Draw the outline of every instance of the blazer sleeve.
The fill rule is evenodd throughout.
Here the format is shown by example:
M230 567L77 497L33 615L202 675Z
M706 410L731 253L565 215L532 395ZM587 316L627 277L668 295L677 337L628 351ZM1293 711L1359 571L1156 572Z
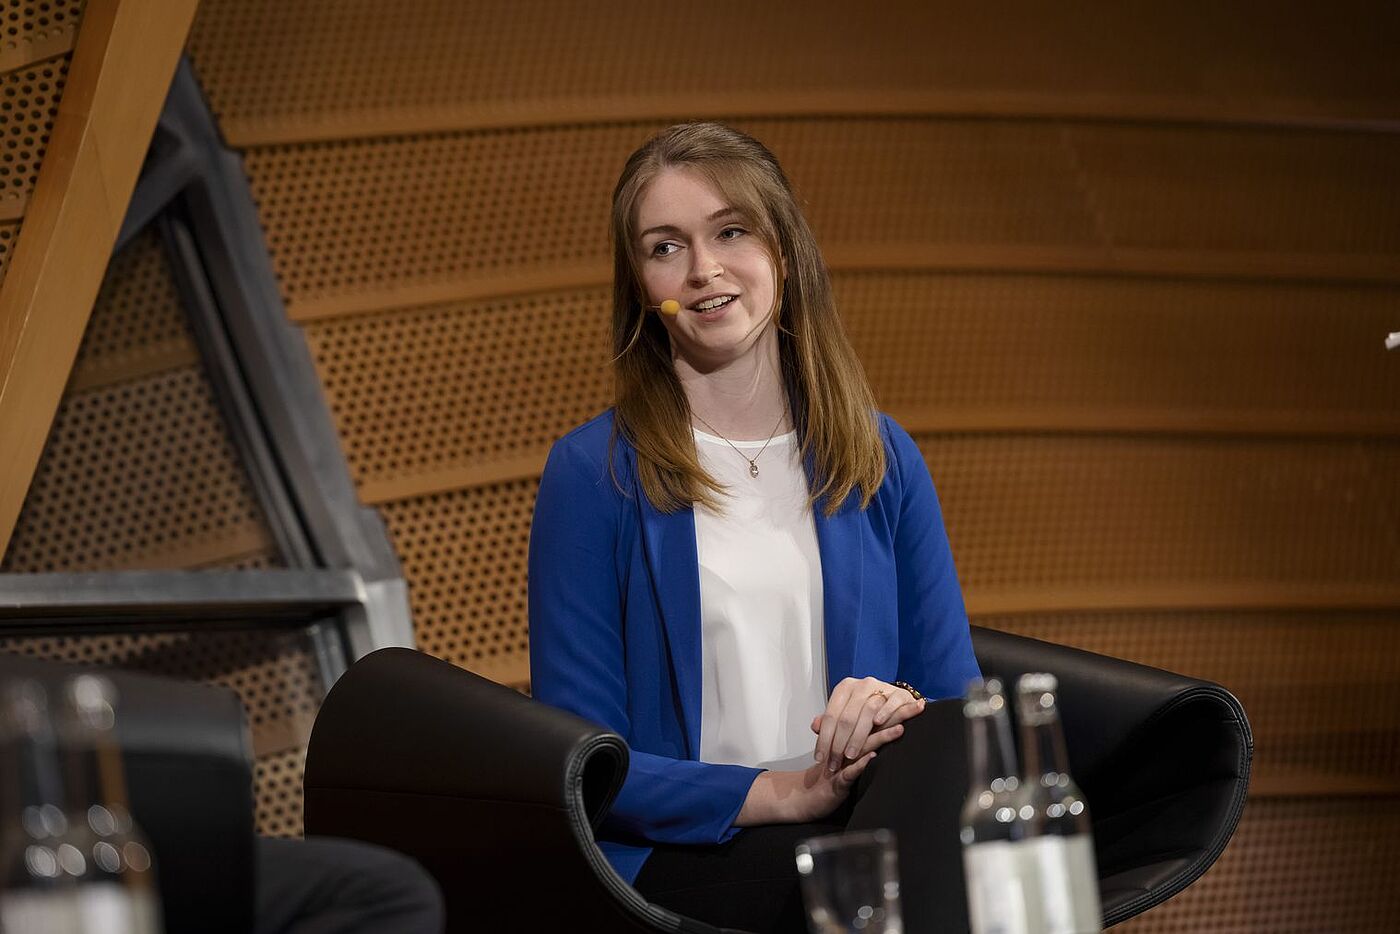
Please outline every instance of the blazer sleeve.
M973 652L967 616L936 492L921 452L906 431L891 419L885 418L892 459L888 469L896 472L899 493L894 536L900 633L899 676L932 699L963 696L969 681L981 675Z
M567 436L553 447L541 478L530 536L528 564L528 602L532 688L536 699L570 711L631 739L623 629L626 555L619 554L618 543L625 502L605 464ZM674 758L632 749L628 774L605 822L610 833L654 843L722 843L738 832L733 824L759 769Z

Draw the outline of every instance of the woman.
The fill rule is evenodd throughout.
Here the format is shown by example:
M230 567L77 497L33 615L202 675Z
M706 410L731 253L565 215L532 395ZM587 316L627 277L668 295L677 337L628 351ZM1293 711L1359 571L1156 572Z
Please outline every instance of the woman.
M541 480L530 544L528 583L534 696L620 732L633 750L628 777L600 834L600 846L619 873L658 903L712 922L756 930L796 923L792 840L851 824L850 791L882 748L899 741L929 698L957 696L978 673L958 585L930 476L912 439L889 418L876 413L871 391L840 325L822 258L777 161L760 143L728 127L704 123L672 126L631 155L613 198L615 408L572 431L553 447Z

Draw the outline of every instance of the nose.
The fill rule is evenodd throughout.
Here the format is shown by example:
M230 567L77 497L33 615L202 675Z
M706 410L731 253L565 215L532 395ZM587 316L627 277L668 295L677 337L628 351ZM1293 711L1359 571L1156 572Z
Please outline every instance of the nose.
M688 271L688 280L691 287L696 288L702 287L723 273L723 269L714 254L703 246L697 245L692 248L690 265Z

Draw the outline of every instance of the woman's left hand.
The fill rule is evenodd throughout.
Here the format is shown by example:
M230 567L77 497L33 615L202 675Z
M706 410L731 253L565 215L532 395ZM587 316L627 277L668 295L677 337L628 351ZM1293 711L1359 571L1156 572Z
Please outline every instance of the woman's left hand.
M843 679L832 692L826 711L813 720L812 729L818 736L814 753L815 762L826 764L828 771L835 771L845 762L855 760L902 735L902 723L921 712L926 705L922 699L916 700L910 692L872 677Z

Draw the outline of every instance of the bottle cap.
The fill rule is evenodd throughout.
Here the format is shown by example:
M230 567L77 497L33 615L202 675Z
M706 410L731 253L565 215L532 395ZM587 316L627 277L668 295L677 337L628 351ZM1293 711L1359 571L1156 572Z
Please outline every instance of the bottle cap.
M1033 672L1024 674L1018 679L1017 686L1018 693L1054 693L1058 686L1057 678L1053 674L1044 672Z

